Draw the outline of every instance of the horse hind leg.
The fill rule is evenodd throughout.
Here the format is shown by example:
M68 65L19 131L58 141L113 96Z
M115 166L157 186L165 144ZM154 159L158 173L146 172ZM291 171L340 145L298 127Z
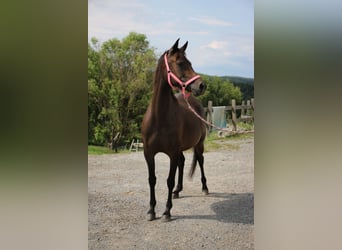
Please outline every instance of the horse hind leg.
M195 150L194 151L194 158L195 156L199 164L201 172L202 191L205 195L208 195L209 193L208 188L206 184L207 181L205 176L204 169L204 158L203 154L204 150L204 146L202 142L200 145L196 146Z
M183 178L184 166L185 158L183 154L184 153L181 153L178 162L178 183L176 187L176 188L173 193L173 197L174 199L179 198L179 192L181 192L183 188Z
M191 165L190 171L189 173L189 177L192 178L195 172L196 167L197 163L197 158L196 153L194 148L193 159Z

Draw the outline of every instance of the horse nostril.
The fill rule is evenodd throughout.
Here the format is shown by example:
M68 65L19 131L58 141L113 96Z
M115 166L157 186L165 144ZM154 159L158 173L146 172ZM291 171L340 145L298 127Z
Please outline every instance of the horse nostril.
M201 83L199 86L199 87L201 91L205 90L206 86L204 83Z

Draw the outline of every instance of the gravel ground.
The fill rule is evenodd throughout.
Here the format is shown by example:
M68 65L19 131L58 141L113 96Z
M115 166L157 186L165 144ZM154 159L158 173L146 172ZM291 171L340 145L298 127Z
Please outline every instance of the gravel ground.
M206 152L204 156L205 160L204 164L209 191L209 195L205 196L201 191L200 172L198 167L191 181L187 176L192 158L192 152L185 152L185 177L182 191L179 199L173 199L172 218L171 222L163 222L159 219L164 211L167 197L167 186L166 181L169 169L169 158L161 153L156 156L156 174L157 178L156 191L156 197L157 201L156 212L157 219L151 222L147 221L147 213L149 206L149 190L147 168L142 152L104 155L88 155L88 249L254 249L254 138L249 139L233 140L224 142L233 145L229 150L218 150L214 152Z

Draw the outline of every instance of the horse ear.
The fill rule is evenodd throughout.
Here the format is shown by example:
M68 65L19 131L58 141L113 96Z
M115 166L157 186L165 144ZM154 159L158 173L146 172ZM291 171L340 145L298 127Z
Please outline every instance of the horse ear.
M181 52L184 53L187 47L188 43L188 40L180 49Z
M179 37L177 40L171 48L170 50L170 54L173 54L179 50L178 48L178 44L180 39Z

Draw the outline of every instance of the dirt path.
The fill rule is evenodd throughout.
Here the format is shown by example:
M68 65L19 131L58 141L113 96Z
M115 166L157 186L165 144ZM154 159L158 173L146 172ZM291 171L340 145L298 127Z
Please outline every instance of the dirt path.
M173 221L166 223L158 219L151 222L147 221L147 214L149 199L149 190L146 164L142 152L96 156L92 155L88 157L88 192L89 224L88 233L89 249L254 249L254 140L253 138L227 142L235 145L228 150L205 153L205 171L210 195L204 196L201 191L200 172L198 168L192 181L187 176L192 156L191 152L186 152L184 187L179 199L173 200L173 207L171 211ZM156 173L157 177L156 192L157 204L156 208L157 218L160 218L165 208L167 196L167 186L166 181L169 168L169 160L167 156L159 153L156 157Z

